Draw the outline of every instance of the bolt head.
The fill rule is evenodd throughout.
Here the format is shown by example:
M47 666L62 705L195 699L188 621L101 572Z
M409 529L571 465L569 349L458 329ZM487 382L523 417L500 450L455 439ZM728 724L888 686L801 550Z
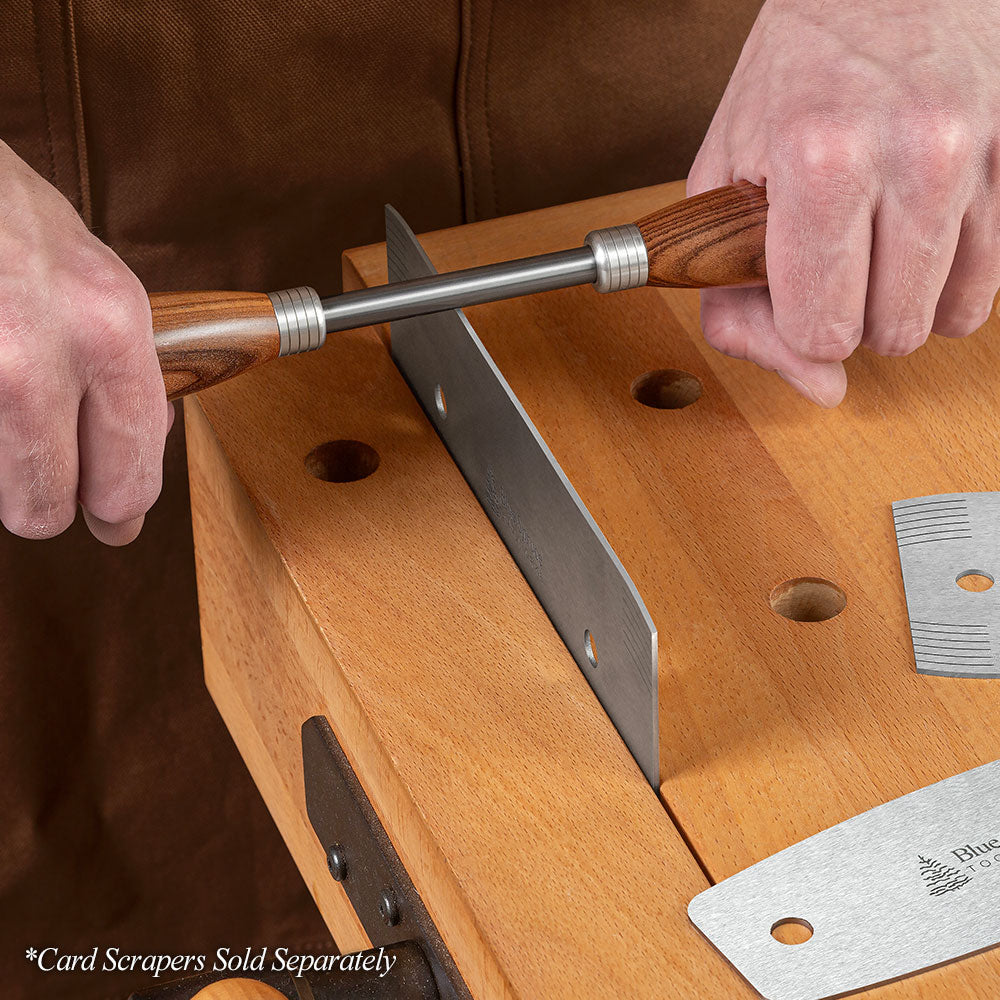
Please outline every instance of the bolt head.
M333 878L338 882L344 881L347 877L348 869L346 854L341 844L335 844L327 851L327 861L329 870Z
M384 889L379 899L378 908L379 913L384 923L388 926L396 926L400 920L400 915L397 901L394 892L390 889Z

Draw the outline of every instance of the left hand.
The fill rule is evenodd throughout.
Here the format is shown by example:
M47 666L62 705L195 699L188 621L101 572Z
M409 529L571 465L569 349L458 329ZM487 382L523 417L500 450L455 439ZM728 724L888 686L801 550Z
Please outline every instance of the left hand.
M806 396L823 406L837 406L847 390L843 362L861 342L881 355L906 355L921 345L932 331L948 337L966 336L987 321L1000 278L1000 6L990 0L766 0L690 173L688 195L745 179L766 187L769 203L766 249L769 289L707 289L702 294L702 323L706 338L717 349L775 371Z

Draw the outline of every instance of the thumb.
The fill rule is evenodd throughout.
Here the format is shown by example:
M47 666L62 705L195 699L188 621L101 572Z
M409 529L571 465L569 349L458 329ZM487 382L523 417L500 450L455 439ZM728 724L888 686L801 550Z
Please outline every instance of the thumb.
M781 340L775 329L769 294L767 288L750 288L718 289L704 289L701 294L701 322L705 337L709 344L726 355L751 361L766 370L775 372L798 392L821 407L833 408L843 400L847 386L846 373L842 362L822 363L809 361L796 356Z
M119 547L131 543L139 534L144 522L144 515L121 523L113 523L105 521L92 514L84 508L83 515L88 528L95 539L109 546Z

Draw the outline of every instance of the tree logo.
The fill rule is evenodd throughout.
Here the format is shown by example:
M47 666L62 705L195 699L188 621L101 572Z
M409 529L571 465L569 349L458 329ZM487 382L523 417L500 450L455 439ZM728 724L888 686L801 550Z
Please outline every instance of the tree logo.
M918 856L920 867L920 874L931 896L939 896L959 890L971 881L971 876L963 874L956 869L936 860L922 856Z

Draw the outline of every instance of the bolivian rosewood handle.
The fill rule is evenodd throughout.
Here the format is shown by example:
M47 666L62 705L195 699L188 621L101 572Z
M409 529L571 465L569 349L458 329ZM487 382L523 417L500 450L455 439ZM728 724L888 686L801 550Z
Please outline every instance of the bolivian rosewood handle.
M700 287L767 284L764 247L767 203L765 189L744 181L731 186L715 189L676 203L642 218L636 223L647 249L649 271L648 284L663 287Z
M215 291L154 293L150 295L155 345L169 400L174 399L219 383L279 356L311 350L322 345L325 335L325 324L320 300L312 288L297 288L269 294L244 292Z
M169 400L189 394L223 381L279 355L280 339L274 308L267 294L239 292L164 292L150 295L156 349Z

